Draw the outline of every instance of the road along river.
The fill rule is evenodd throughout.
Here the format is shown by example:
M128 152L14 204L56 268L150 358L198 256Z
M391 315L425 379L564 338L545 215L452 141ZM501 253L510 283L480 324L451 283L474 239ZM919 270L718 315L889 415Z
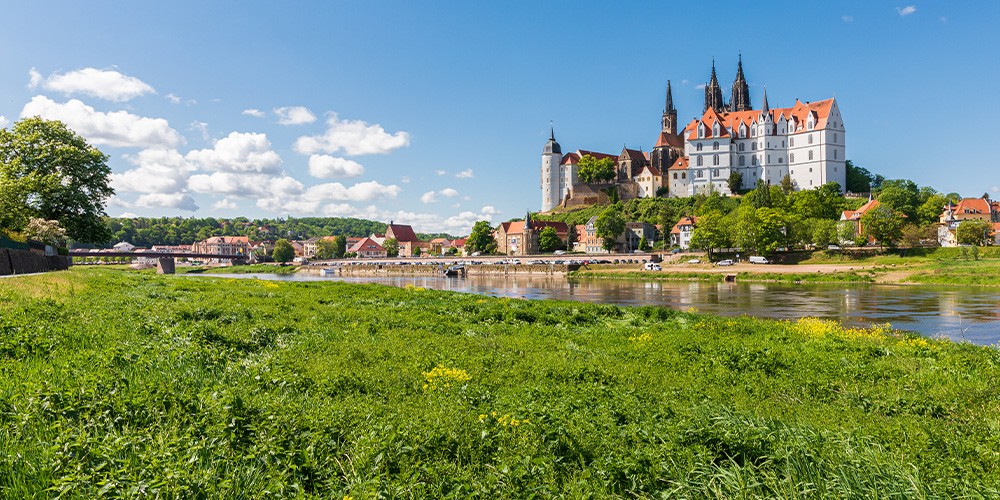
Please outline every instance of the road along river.
M838 320L848 326L867 326L873 323L890 323L897 329L913 331L929 337L942 337L984 345L1000 344L1000 289L984 287L812 284L745 283L669 281L646 282L622 280L579 279L543 275L519 276L471 275L467 277L421 276L383 276L323 277L311 274L226 274L213 277L261 279L283 281L337 281L355 283L375 283L400 287L410 285L435 289L513 298L574 300L584 302L626 305L650 305L682 310L696 308L699 312L733 316L743 315L782 319L793 319L807 316Z

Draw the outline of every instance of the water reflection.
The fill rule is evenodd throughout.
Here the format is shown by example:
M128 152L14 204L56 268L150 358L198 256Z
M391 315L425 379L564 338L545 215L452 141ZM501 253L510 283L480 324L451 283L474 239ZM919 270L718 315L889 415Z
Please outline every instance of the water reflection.
M746 315L784 319L811 316L838 320L849 326L865 326L875 323L890 323L896 328L913 331L929 336L941 336L985 345L1000 343L1000 290L985 288L954 288L919 286L846 285L701 282L636 282L620 280L570 280L554 276L469 276L465 278L447 278L440 276L321 277L314 275L279 275L258 274L225 276L290 281L338 281L360 283L377 283L395 286L413 285L427 288L514 298L574 300L584 302L630 305L655 305L680 310L695 308L702 312L724 315Z

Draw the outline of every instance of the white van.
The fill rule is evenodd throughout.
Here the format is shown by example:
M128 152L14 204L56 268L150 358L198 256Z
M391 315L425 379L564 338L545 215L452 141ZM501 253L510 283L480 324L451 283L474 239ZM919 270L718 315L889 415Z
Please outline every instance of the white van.
M750 256L748 260L750 264L769 264L769 260L762 256Z
M662 267L657 263L652 262L648 262L644 264L644 269L648 271L661 271Z

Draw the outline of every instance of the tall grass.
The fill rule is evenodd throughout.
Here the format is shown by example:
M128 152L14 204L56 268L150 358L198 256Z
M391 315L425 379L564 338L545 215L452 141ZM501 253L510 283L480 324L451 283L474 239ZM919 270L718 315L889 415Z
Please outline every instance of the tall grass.
M153 275L100 269L79 269L64 273L44 293L22 283L45 283L45 276L0 281L0 498L135 496L230 498L289 497L694 497L995 497L1000 494L1000 351L904 335L883 327L848 329L818 319L789 322L703 316L651 307L633 308L563 302L535 302L372 285L309 282L295 283Z

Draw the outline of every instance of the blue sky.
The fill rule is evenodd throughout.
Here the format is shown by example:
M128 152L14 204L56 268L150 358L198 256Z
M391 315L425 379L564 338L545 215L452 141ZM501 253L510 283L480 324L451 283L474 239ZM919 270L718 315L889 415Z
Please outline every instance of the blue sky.
M0 126L29 113L63 119L110 156L117 193L108 214L269 217L330 215L410 222L420 231L466 233L476 219L502 221L540 208L539 159L552 120L562 150L588 149L617 154L623 145L650 150L657 136L666 80L670 79L682 124L699 114L713 57L727 95L741 51L755 106L766 84L771 107L836 96L847 127L847 157L875 172L967 196L1000 195L992 117L998 116L1000 2L901 2L557 2L20 2L6 6L0 45Z

